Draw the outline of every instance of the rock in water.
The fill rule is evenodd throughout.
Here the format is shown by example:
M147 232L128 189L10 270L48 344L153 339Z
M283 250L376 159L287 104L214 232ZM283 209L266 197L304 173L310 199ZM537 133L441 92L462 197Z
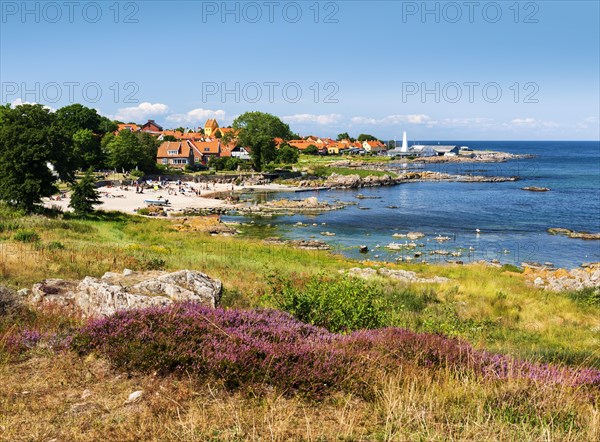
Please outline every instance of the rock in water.
M530 191L535 192L546 192L551 190L550 188L533 186L528 186L530 187L523 187L522 190Z
M222 292L222 282L215 280L200 272L187 270L182 270L173 273L159 272L133 272L126 275L119 273L107 273L101 279L88 277L79 282L56 279L49 279L33 285L31 294L25 301L34 306L52 306L61 308L68 312L78 314L85 317L98 317L109 316L120 310L128 310L156 306L168 305L174 302L189 301L216 308L220 300Z

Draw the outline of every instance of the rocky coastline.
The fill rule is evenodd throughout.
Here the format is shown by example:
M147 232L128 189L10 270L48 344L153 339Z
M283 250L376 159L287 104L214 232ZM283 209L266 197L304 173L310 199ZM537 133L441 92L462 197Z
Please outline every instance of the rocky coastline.
M359 174L343 175L333 173L325 179L303 180L295 183L298 187L307 188L348 189L353 189L371 187L390 186L414 182L457 182L472 183L476 182L480 183L485 182L509 182L518 181L518 177L483 176L481 175L457 175L439 172L423 171L421 172L409 172L395 176L386 174L381 176L377 175L370 175L362 178Z

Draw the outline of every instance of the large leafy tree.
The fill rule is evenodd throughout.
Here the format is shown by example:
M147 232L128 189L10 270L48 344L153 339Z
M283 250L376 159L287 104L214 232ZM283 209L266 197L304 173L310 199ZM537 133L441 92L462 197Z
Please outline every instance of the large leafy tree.
M156 159L159 147L161 143L155 136L145 132L139 132L135 134L139 141L141 154L137 166L145 172L150 172L156 169Z
M83 169L99 167L104 161L104 156L101 147L99 138L91 129L78 129L72 136L73 148L73 152L76 158L78 167Z
M264 165L272 161L276 158L276 152L274 138L290 139L292 134L288 125L284 123L277 117L267 113L257 112L248 112L237 117L233 123L233 127L236 131L239 144L243 146L251 148L251 154L255 170L260 171Z
M125 130L120 132L117 136L111 134L106 136L102 142L106 149L108 157L108 164L112 167L118 170L131 170L138 168L146 172L152 171L155 167L156 158L159 141L148 133L134 133Z
M367 141L375 141L378 139L374 136L369 134L360 134L358 138L358 141L362 142Z
M57 191L55 184L59 178L68 181L73 180L74 170L70 155L71 149L69 140L57 126L55 115L42 105L25 104L12 108L8 105L0 107L0 199L31 212L40 201L42 197L51 196Z
M115 123L105 117L99 115L96 110L84 106L80 104L73 104L56 110L56 125L73 144L73 156L72 160L78 168L85 170L90 167L98 168L102 166L105 160L100 143L102 137L107 133L115 131L117 127Z

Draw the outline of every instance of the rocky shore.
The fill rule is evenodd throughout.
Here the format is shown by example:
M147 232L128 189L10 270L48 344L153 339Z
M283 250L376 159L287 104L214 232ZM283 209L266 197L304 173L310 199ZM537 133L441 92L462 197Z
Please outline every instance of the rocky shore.
M525 267L524 272L525 277L534 285L543 289L553 291L579 291L588 288L596 288L600 290L600 263L588 263L581 267L583 268L570 270L560 269Z
M563 228L550 228L546 231L553 235L562 235L571 238L581 239L588 240L600 240L600 233L577 232L569 229Z
M280 238L276 237L268 238L263 240L264 243L270 245L289 245L299 249L310 250L330 250L330 246L326 243L322 241L318 240L284 240Z
M378 176L374 175L363 177L357 174L347 175L342 175L335 173L323 180L304 180L297 183L298 186L303 187L342 189L352 189L368 187L389 186L413 182L436 182L440 181L453 182L463 182L467 183L476 182L497 182L518 181L518 177L479 176L477 175L456 175L439 172L424 171L422 172L408 172L397 176L387 175Z
M509 160L519 159L534 158L534 155L526 154L513 154L504 152L482 151L473 151L468 155L446 156L440 156L420 158L416 159L415 162L436 163L458 163L481 162L505 162Z
M305 199L299 200L280 199L276 200L268 201L264 203L247 206L237 206L236 211L240 214L248 215L255 214L269 214L274 215L278 214L299 213L316 214L328 211L338 210L348 205L348 203L336 202L338 203L321 202L315 197L310 197Z

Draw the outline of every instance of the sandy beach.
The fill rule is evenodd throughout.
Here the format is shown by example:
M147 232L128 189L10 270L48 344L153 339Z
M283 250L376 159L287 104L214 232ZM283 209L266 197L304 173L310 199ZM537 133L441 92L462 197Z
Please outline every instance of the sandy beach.
M110 211L117 211L133 214L137 209L147 207L146 200L168 200L168 208L175 212L190 208L206 209L219 208L233 208L237 206L222 199L214 198L215 194L222 194L228 192L237 193L251 191L296 191L305 189L277 184L271 184L248 186L236 186L231 184L209 183L183 183L179 185L175 182L167 182L160 186L156 182L143 189L143 193L136 192L136 186L123 186L101 187L97 189L100 194L102 203L95 208L99 210ZM70 211L70 192L58 199L54 198L44 198L43 202L46 207L59 207L64 211Z

